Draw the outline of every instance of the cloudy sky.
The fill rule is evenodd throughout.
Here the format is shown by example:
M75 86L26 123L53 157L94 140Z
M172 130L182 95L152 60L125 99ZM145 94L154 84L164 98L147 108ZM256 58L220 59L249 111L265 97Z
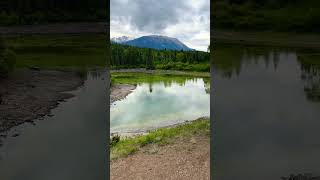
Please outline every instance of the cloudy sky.
M191 48L206 51L210 41L210 0L111 0L111 5L110 9L111 13L110 21L111 37L127 36L135 38L145 35L162 35L177 38Z

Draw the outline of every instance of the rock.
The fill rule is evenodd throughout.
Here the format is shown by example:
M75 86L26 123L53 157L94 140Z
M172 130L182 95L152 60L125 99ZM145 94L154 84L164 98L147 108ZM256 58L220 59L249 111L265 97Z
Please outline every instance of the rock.
M27 87L31 88L35 88L36 86L32 84L28 84Z
M14 133L12 136L12 137L16 137L20 135L18 133Z
M194 144L198 143L197 142L195 138L191 138L190 142Z
M42 117L46 115L43 113L38 113L38 116Z
M40 71L40 68L35 66L29 66L29 69L32 70L36 71Z
M31 123L29 124L35 125L35 122L34 121L29 119L29 120L24 121L27 123Z
M62 99L58 100L58 102L66 102L66 100L65 99Z

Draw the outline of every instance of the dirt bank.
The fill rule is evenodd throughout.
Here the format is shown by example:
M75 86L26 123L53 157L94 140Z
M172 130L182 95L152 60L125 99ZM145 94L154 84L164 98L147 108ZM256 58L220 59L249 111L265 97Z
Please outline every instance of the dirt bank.
M5 132L13 127L21 124L27 122L33 123L34 120L49 114L51 109L55 108L58 105L59 101L63 101L68 98L72 97L74 95L67 93L62 93L65 91L70 91L83 84L83 79L77 74L73 72L52 71L36 70L22 69L14 72L7 78L0 80L0 134L5 137Z
M149 179L160 180L164 179L171 180L199 180L197 179L205 180L210 178L210 138L208 135L201 134L190 137L181 137L175 140L174 143L168 145L160 146L152 144L145 147L134 154L127 157L111 161L111 180L126 180Z
M124 98L133 91L136 87L135 85L125 84L116 84L112 86L111 89L110 99L110 103L112 103L116 101L120 100Z

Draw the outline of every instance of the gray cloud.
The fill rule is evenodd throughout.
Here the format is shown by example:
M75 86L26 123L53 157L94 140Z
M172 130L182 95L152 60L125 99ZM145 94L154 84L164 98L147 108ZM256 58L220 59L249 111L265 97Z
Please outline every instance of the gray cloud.
M156 34L169 36L177 38L190 47L201 50L206 50L210 42L210 0L111 0L111 37L122 36L138 37L144 35Z
M131 0L127 1L111 0L111 18L125 19L129 21L133 27L139 30L154 32L159 32L168 26L172 24L178 23L179 19L183 12L191 9L185 4L183 0L139 0Z

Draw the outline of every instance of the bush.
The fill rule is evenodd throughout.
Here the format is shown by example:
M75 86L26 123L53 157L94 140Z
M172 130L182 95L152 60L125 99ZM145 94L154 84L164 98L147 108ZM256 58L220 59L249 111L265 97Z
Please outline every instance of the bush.
M252 31L261 30L282 31L305 32L320 32L319 23L320 11L320 5L319 1L311 0L300 1L294 0L290 1L284 0L280 1L272 0L259 1L245 0L215 0L213 3L214 12L212 19L214 28L241 30L254 30Z
M6 45L3 38L1 36L0 38L0 77L6 77L10 71L12 71L14 69L15 61L15 53L14 55L13 51L9 50Z

